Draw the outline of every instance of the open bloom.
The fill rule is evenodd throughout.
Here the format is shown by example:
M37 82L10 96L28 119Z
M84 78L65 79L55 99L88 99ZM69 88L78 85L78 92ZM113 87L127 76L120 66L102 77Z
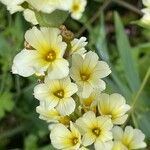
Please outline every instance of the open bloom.
M52 13L53 11L57 9L62 10L69 10L71 4L71 0L27 0L27 1L31 6L39 11L41 11L47 13Z
M110 117L111 118L113 123L115 124L119 124L119 125L123 124L126 120L128 116L126 113L130 108L130 106L126 104L126 102L124 98L124 97L119 94L115 93L111 95L110 95L104 93L100 94L100 95L98 99L98 109L100 114L106 116Z
M76 83L77 84L79 89L78 94L80 96L84 98L90 97L89 96L94 89L97 88L101 91L105 89L105 82L100 78L103 78L107 76L111 73L111 71L109 67L106 62L102 61L98 61L98 55L95 53L91 51L85 55L85 58L78 54L74 54L72 57L72 66L70 72L70 74L72 78Z
M77 19L77 20L81 18L82 17L82 13L84 12L87 2L86 0L72 0L71 10L70 8L72 18Z
M117 126L115 127L114 127L112 131L113 133L114 141L119 142L120 142L127 148L124 150L128 150L139 149L144 148L146 147L146 143L144 141L145 135L141 132L142 131L138 129L134 129L130 126L128 126L124 129L126 130L124 132L123 129L121 127ZM118 149L121 150L123 149Z
M58 149L65 150L78 150L81 144L81 137L80 133L75 127L71 121L70 126L70 130L65 127L64 125L60 124L56 125L52 130L50 136L51 142L54 147Z
M27 31L25 35L25 38L27 42L31 45L33 50L29 50L23 49L20 53L16 55L13 62L12 71L14 74L18 74L22 76L26 77L30 76L35 73L39 73L43 74L43 73L47 72L49 78L52 79L59 79L63 78L67 76L69 72L69 67L68 69L69 64L68 61L63 58L64 52L65 54L66 46L67 46L65 42L62 42L62 37L60 34L60 30L56 28L47 28L43 27L39 30L35 27L31 28L33 29Z
M94 146L96 150L101 150L99 149L106 150L111 150L112 146L112 135L111 130L113 126L112 122L110 121L112 120L107 117L103 117L103 116L96 117L94 112L90 111L86 113L82 117L77 120L76 123L79 128L79 130L83 136L82 141L82 142L84 146L88 146L94 143Z
M84 55L86 51L85 46L86 46L88 42L86 42L86 38L84 37L79 38L81 39L76 39L76 38L71 41L71 47L69 53L71 55L75 54L76 53L81 54L79 55Z
M38 100L46 102L45 103L46 107L50 108L48 109L56 108L56 109L60 114L64 116L67 115L71 114L74 111L75 107L75 102L71 96L75 93L77 92L77 88L76 84L72 83L70 80L70 78L66 78L59 80L50 80L47 78L46 78L44 83L37 85L34 89L34 95Z
M70 124L70 120L69 116L61 116L57 110L55 108L49 109L49 107L47 107L45 102L42 101L42 103L41 101L39 106L37 106L36 110L38 114L39 112L40 117L39 115L39 118L48 122L49 123L61 123L65 125L69 125Z

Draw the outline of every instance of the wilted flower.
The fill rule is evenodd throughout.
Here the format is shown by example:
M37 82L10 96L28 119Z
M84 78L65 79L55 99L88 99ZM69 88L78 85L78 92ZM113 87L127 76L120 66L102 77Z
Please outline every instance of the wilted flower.
M105 150L103 149L111 150L112 146L112 135L111 130L113 126L112 122L110 121L112 120L107 117L103 117L103 116L96 117L94 112L90 111L86 113L76 121L76 123L79 128L79 130L83 136L82 141L83 145L86 146L92 145L94 142L94 146L96 150L101 150L99 149Z
M62 42L62 38L60 34L60 30L56 28L46 28L44 27L39 30L35 27L31 28L33 29L27 31L25 35L25 38L28 43L33 47L33 50L29 50L23 49L20 53L16 55L13 62L12 71L14 74L18 74L22 76L26 77L30 76L35 73L39 73L43 74L43 73L47 72L49 78L52 79L60 79L66 77L69 73L69 67L68 69L69 64L68 61L63 58L64 52L65 54L66 46L67 46L65 42Z
M75 127L71 121L70 126L70 130L65 127L65 126L61 124L57 124L52 130L50 136L51 142L54 147L58 149L65 150L78 150L81 144L81 137L80 133Z
M111 71L109 67L106 62L102 61L98 61L98 55L95 53L91 51L85 55L85 58L78 54L74 54L72 57L72 66L70 72L70 74L72 78L76 83L77 84L79 89L78 93L81 97L86 98L91 94L93 90L98 88L101 91L105 89L105 82L100 78L103 78L107 76L111 73Z
M77 92L77 88L76 84L72 83L69 78L65 78L60 80L50 80L47 78L46 78L44 83L42 84L37 85L34 89L34 95L38 100L46 102L45 103L46 107L50 108L48 109L56 108L56 109L60 114L64 116L67 115L71 114L75 109L75 102L71 96Z
M115 127L114 127L112 131L113 133L114 141L121 142L126 148L126 150L130 150L144 148L146 147L146 143L144 141L145 135L141 132L142 131L138 129L134 129L130 126L128 126L124 129L126 130L124 132L123 129L121 127L117 126ZM118 149L121 150L123 149Z
M119 124L119 125L123 124L126 120L128 116L126 113L130 108L130 106L126 104L125 98L119 94L115 93L111 95L110 95L103 93L99 95L98 102L98 109L100 114L106 116L110 117L114 125L115 124Z

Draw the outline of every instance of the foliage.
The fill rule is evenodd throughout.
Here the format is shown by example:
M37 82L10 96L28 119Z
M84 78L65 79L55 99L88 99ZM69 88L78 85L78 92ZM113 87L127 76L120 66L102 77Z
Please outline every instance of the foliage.
M89 38L89 43L87 47L88 50L95 50L101 58L110 64L112 71L112 75L108 78L106 80L109 86L107 89L108 93L118 92L125 96L129 104L134 107L131 111L129 120L132 125L141 129L146 135L147 142L150 143L150 120L149 116L150 112L150 103L149 99L150 95L150 88L149 86L150 82L149 78L150 72L150 49L150 45L149 30L138 27L134 24L130 24L131 21L136 20L139 16L139 14L134 13L133 9L127 8L122 9L123 6L119 6L115 3L110 3L110 8L105 13L103 6L107 7L105 0L96 0L89 3L85 14L79 22L70 19L67 19L65 23L68 27L70 29L79 35L81 33ZM30 27L24 20L22 16L18 13L12 16L10 16L5 8L0 3L0 19L1 23L0 28L0 149L8 149L19 148L27 150L33 150L37 149L44 150L53 150L49 143L49 133L46 124L39 120L35 110L37 102L32 96L33 87L36 82L34 78L23 78L11 74L11 69L12 61L17 52L20 51L23 46L24 31ZM42 16L41 14L37 14L39 19L44 19L45 24L52 24L49 20L49 16ZM131 3L130 1L126 2L132 5L137 4L136 0ZM67 14L64 14L61 20L65 20ZM99 5L101 9L99 14Z

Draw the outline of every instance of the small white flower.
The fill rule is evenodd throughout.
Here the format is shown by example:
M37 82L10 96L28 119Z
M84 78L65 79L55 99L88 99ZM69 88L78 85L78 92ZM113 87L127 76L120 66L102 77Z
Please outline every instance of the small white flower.
M71 4L71 0L27 0L28 3L33 7L39 11L41 11L47 13L51 13L55 10L57 9L62 10L69 10Z
M66 77L69 73L69 65L68 61L63 58L63 56L65 52L67 44L64 42L62 42L62 37L60 34L60 30L56 28L47 28L43 27L39 30L35 27L31 28L33 29L27 31L25 35L25 38L28 43L33 47L33 50L29 50L23 49L20 53L16 55L13 62L12 71L14 74L18 74L22 76L27 77L33 75L34 73L38 73L42 74L46 72L47 72L49 78L52 79L60 79Z
M145 136L141 131L142 130L137 129L133 129L131 126L127 126L125 129L125 131L123 131L123 129L121 127L117 126L115 127L114 127L112 131L113 133L114 140L117 142L121 142L126 148L126 150L130 150L137 149L145 148L146 147L146 143L144 142Z
M98 105L99 113L102 115L110 117L112 120L113 124L119 124L119 125L123 124L126 120L128 116L126 113L130 108L130 106L126 104L125 98L119 94L115 93L111 95L110 95L103 93L99 95L98 101Z
M45 104L48 109L56 108L56 109L60 114L64 116L67 115L71 114L74 111L75 107L75 102L71 96L75 93L77 92L77 88L76 84L72 83L70 79L69 78L65 78L60 80L49 80L47 77L45 80L45 83L37 85L34 89L34 94L35 98L41 101L43 101L47 104Z
M24 10L22 6L20 5L26 0L11 0L13 1L7 0L0 0L0 2L1 2L7 6L7 8L10 12L12 14L18 11L23 11Z
M98 61L98 56L96 53L89 51L85 56L85 58L78 54L74 54L72 57L72 66L70 72L71 78L75 81L78 86L79 90L78 95L84 98L87 98L91 94L93 90L97 88L101 91L103 91L105 88L105 82L100 78L103 78L107 76L111 73L111 71L107 63L103 61Z
M69 53L71 55L75 54L76 53L81 54L79 55L84 55L86 51L85 46L86 46L88 42L85 41L87 40L86 37L81 37L80 39L76 39L75 37L75 39L71 41L71 47Z
M103 116L96 117L94 112L91 111L86 113L82 117L77 120L76 123L79 128L79 130L83 136L82 141L83 145L86 146L92 145L94 142L94 146L96 150L101 150L99 149L106 150L111 150L112 146L112 135L111 130L113 126L112 122L110 121L112 120L107 117L103 117Z
M77 19L77 20L81 18L82 17L82 13L84 12L87 2L87 0L72 0L71 10L70 8L72 18Z
M65 150L79 150L79 148L81 144L81 137L80 133L75 127L71 121L70 126L70 130L65 127L65 126L61 124L57 124L52 130L50 136L51 142L54 147L58 149Z

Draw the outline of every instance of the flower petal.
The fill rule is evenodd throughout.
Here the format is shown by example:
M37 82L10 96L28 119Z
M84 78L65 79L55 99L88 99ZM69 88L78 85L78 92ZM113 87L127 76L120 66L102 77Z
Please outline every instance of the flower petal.
M24 77L27 77L33 75L35 72L34 67L33 67L37 58L37 54L36 51L32 50L27 50L25 49L23 50L15 56L14 60L13 61L12 71L14 74L18 74Z
M75 105L76 105L74 100L70 97L68 98L61 99L59 103L56 108L59 113L64 116L67 115L71 114L75 109Z

